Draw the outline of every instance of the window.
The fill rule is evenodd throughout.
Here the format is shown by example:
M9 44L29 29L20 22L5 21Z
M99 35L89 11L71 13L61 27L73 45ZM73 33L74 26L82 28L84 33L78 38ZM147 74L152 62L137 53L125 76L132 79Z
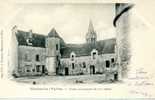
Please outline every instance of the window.
M58 50L58 44L56 44L56 50Z
M32 39L27 39L26 41L28 45L32 45Z
M110 66L110 61L107 60L106 63L106 68L109 68Z
M96 59L96 52L93 52L93 59Z
M56 58L58 62L59 59L59 56L57 54Z
M30 70L28 68L26 72L30 72Z
M114 58L113 59L112 57L111 62L114 63Z
M72 69L74 69L75 65L76 64L72 63Z
M33 66L29 65L25 65L25 69L24 67L25 71L26 72L31 72L31 67Z
M71 52L70 56L70 60L73 61L75 60L76 54L73 52Z
M39 72L40 72L40 65L37 65L36 67L36 71Z
M40 55L36 55L36 61L40 61L39 56Z
M91 59L95 60L97 58L98 52L96 49L93 49L91 52Z
M35 69L32 69L33 72L35 72Z
M61 64L60 60L58 60L58 66L62 65Z
M86 68L86 64L87 63L83 62L83 68Z
M71 58L72 62L74 59L74 55L72 55Z
M28 62L30 62L32 58L31 59L31 55L30 51L27 51L24 55L24 60Z

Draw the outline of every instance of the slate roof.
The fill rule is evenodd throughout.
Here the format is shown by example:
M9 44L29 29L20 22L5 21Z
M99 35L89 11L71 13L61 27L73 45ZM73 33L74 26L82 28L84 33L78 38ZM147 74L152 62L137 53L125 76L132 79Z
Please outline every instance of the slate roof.
M104 40L97 41L95 45L85 43L83 44L66 44L63 39L59 36L57 32L53 30L51 30L51 32L47 35L51 37L52 36L60 38L60 45L61 49L60 50L61 56L62 58L66 58L70 57L70 53L72 52L76 52L75 53L77 57L80 56L88 56L90 55L92 50L95 49L98 51L98 54L101 54L114 53L115 49L116 40L115 38ZM45 40L47 36L38 34L37 33L33 33L32 36L32 45L30 46L36 47L40 47L45 48ZM29 33L30 32L26 32L24 31L18 30L17 35L16 33L17 40L19 45L23 45L28 46L28 44L26 40L27 40Z
M32 40L31 38L32 41L31 42L33 47L41 47L45 48L45 38L46 36L35 33L32 34ZM21 31L23 30L18 30L18 32L16 34L17 39L18 43L18 45L23 45L28 46L28 44L26 40L27 40L28 36L28 33L30 32Z
M58 37L59 38L60 37L54 28L52 28L52 30L48 33L48 37Z
M65 47L65 42L64 41L59 35L55 29L56 28L52 28L52 30L48 33L48 37L56 37L60 39L60 47L63 47L61 48Z
M116 39L114 38L110 39L97 41L95 45L89 44L84 43L86 44L66 44L66 47L62 49L61 49L60 53L61 51L61 56L62 58L66 58L70 57L70 53L73 52L75 53L77 57L82 56L87 56L91 55L91 51L94 49L96 49L98 52L98 54L102 54L113 53L115 52L115 49Z
M36 33L32 33L32 40L31 38L32 41L31 42L33 47L40 47L45 48L45 41L47 40L45 40L47 36L38 34ZM23 30L18 30L16 36L17 37L18 45L23 45L28 46L27 40L28 38L29 32L21 31ZM56 32L57 31L54 32L53 30L47 35L50 35L50 38L52 36L60 38L60 46L63 47L65 46L65 42L64 41ZM54 34L52 33L53 31L54 33Z

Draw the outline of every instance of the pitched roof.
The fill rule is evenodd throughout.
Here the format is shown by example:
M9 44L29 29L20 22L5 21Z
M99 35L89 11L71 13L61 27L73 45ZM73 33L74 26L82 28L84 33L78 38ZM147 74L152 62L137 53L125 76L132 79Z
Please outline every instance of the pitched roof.
M98 50L98 54L114 53L115 49L116 40L115 38L104 40L97 41L95 45L85 43L83 44L66 44L63 39L58 35L54 35L57 36L59 36L58 38L60 38L60 47L61 47L60 51L62 58L70 57L70 53L73 52L75 52L76 56L86 56L90 55L92 50L94 49ZM32 42L31 40L32 45L30 46L37 47L41 47L45 48L45 40L47 36L41 35L34 33L32 33ZM17 34L16 35L18 43L18 45L23 45L28 46L27 39L29 35L28 33L30 32L26 32L24 31L18 30Z
M32 33L32 40L31 38L32 41L31 42L33 47L41 47L45 48L45 41L47 36L38 34L36 33ZM29 32L21 31L23 30L18 30L16 35L17 39L19 45L23 45L28 46L27 40L29 35ZM60 46L63 47L65 46L65 42L64 41L58 34L58 32L56 36L56 33L54 36L59 38L60 40ZM53 34L53 31L52 32ZM51 35L51 32L50 33Z
M89 22L88 33L95 33L92 21L90 20Z
M59 35L55 29L56 28L52 28L52 30L48 33L48 37L56 37L60 39L60 46L63 48L65 46L65 42L64 41Z
M114 38L110 39L97 41L95 45L87 44L88 43L82 44L67 44L65 48L61 49L61 56L62 58L66 58L70 57L70 53L73 52L75 53L77 57L80 56L88 56L90 55L92 50L95 49L98 51L98 54L102 54L113 53L115 52L115 49L116 39Z
M60 37L56 31L55 28L51 28L53 29L48 33L48 37L58 37L59 38Z
M41 47L45 48L45 38L46 36L34 33L32 33L32 40L31 38L32 41L31 42L33 47ZM28 33L30 32L26 32L24 31L18 30L16 35L17 39L19 45L24 45L28 46L27 40L28 36Z

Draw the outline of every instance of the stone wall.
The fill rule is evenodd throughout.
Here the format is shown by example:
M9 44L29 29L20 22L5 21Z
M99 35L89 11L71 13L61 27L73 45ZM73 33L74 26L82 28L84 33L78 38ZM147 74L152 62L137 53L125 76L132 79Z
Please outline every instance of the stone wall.
M130 63L131 54L130 49L130 15L129 11L131 10L128 10L126 11L120 16L116 22L116 31L117 35L116 33L117 37L116 39L117 45L117 51L116 49L117 53L116 51L117 55L117 61L119 65L117 66L121 67L118 69L120 69L120 73L122 73L120 77L123 77L127 75L128 68L128 64ZM117 15L126 8L131 7L132 7L132 5L127 3L123 3L125 4L119 4L117 7L116 11L116 15Z
M50 57L53 56L51 57L55 56L55 58L58 54L59 56L60 46L60 39L59 38L49 37L46 39L46 49L47 51L46 52L48 57ZM57 46L57 51L56 48L56 44Z
M56 66L57 60L56 62L56 57L47 57L46 60L46 67L48 71L48 75L56 75Z
M8 72L8 76L9 78L12 77L13 74L19 74L17 73L18 67L18 44L16 36L16 30L12 30L11 35L9 47L9 63Z
M48 37L46 40L46 57L47 55L46 60L46 64L48 71L48 75L56 75L56 68L58 65L58 61L57 60L59 59L60 55L60 39L55 37Z
M112 64L111 60L113 57L115 61L116 55L114 54L103 54L101 55L97 55L96 59L92 59L92 57L91 56L87 56L75 57L74 61L71 60L71 58L65 58L61 59L61 68L63 69L68 68L69 72L69 75L73 75L86 74L101 74L105 73L106 70L111 71L117 70L117 68L115 68L113 64L115 63L113 62ZM108 68L106 68L106 62L107 60L110 61L110 67ZM65 71L66 70L62 71L62 74L65 75ZM73 69L73 65L74 63L74 67ZM94 65L94 69L93 68ZM94 72L92 71L94 70Z
M46 70L47 72L47 69L45 65L46 54L45 49L45 48L36 47L26 46L19 46L18 49L18 72L19 72L21 76L30 75L39 75L43 73L42 71L44 71L44 74ZM44 66L44 70L43 68Z

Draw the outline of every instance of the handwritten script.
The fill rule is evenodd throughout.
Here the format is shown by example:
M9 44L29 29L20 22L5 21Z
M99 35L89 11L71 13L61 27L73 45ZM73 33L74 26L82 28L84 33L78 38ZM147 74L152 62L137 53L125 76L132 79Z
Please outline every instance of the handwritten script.
M141 95L147 97L151 97L151 93L149 92L149 88L150 90L154 85L152 77L153 79L153 75L152 75L144 70L144 68L140 68L135 71L137 72L135 72L133 77L128 77L129 82L128 85L129 86L130 86L135 88L131 88L129 92L132 94Z

